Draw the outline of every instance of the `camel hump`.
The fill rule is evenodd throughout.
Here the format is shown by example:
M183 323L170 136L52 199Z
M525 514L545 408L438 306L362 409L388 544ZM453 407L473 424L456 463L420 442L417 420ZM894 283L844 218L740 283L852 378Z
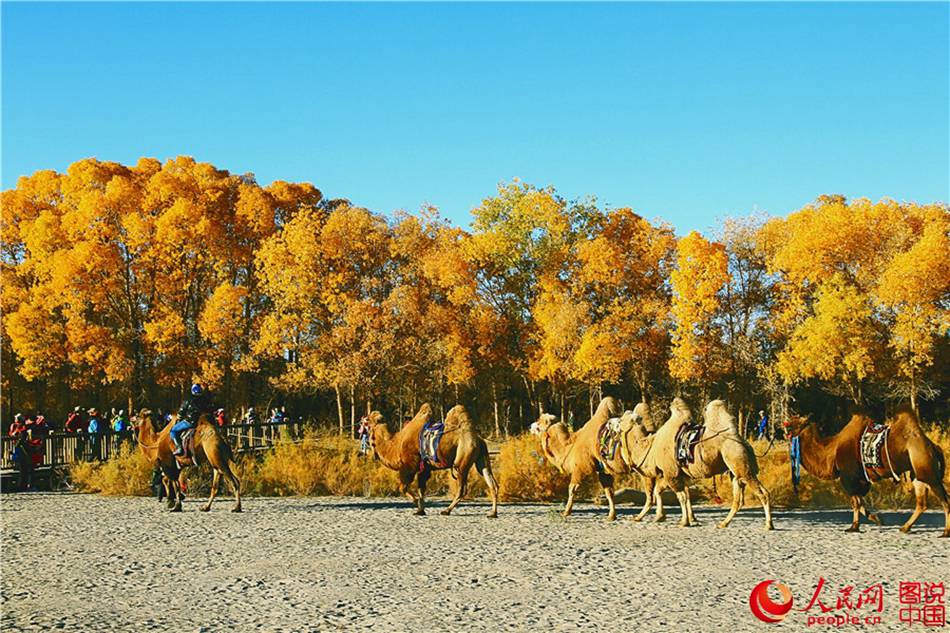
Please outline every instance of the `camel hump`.
M607 396L601 400L595 412L594 417L607 419L607 418L619 416L622 410L618 400L611 396Z
M471 421L466 409L463 405L459 404L450 409L446 416L445 423L447 427L454 427L471 426Z
M901 406L895 411L894 418L895 421L904 420L919 425L919 417L912 407L906 404Z
M416 415L417 416L423 415L430 416L432 411L431 406L427 403L423 403Z

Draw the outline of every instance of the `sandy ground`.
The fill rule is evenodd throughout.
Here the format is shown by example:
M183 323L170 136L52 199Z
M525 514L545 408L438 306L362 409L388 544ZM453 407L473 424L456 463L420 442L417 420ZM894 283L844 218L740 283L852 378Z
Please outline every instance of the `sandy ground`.
M821 575L827 582L822 601L833 606L839 588L884 583L883 625L857 628L892 630L898 628L898 581L950 581L950 541L935 538L943 516L928 512L913 535L899 534L897 526L907 513L886 513L884 528L867 527L861 535L844 534L846 512L777 512L775 533L764 533L758 509L743 510L728 530L714 528L725 509L699 508L700 527L678 529L674 513L666 523L632 523L633 507L623 507L620 521L607 525L603 510L587 503L567 522L556 516L551 505L503 504L498 521L487 520L483 503L464 503L453 516L414 517L404 501L349 499L246 499L245 514L231 515L229 498L205 515L189 500L183 514L169 514L153 499L40 493L0 497L2 524L2 631L299 631L354 630L404 631L521 630L676 631L761 630L769 627L754 618L748 606L749 592L761 580L776 578L791 586L796 608L806 605ZM793 611L782 628L804 630L807 614Z

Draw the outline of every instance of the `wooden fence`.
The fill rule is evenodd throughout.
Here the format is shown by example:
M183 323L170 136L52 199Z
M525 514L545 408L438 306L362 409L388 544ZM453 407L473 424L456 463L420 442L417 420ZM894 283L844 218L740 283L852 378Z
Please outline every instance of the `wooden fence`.
M105 460L117 454L124 443L137 448L136 436L131 432L119 433L109 430L104 433L97 435L57 432L47 434L42 441L42 460L37 467L55 467L98 459ZM301 424L288 422L278 423L261 423L252 424L231 424L221 427L225 433L231 448L240 453L266 450L279 440L294 441L302 436ZM2 451L0 455L0 469L6 470L16 469L12 459L12 453L17 440L14 436L4 435L0 440Z

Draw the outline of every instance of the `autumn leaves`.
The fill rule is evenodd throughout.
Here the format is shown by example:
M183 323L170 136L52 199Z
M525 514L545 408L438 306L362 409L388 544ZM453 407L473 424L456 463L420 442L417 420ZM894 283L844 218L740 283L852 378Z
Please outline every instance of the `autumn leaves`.
M342 419L343 400L359 396L408 403L468 389L515 406L553 405L606 383L627 383L635 392L668 392L672 382L711 389L741 401L768 379L788 384L816 380L860 401L869 386L915 400L933 378L933 361L950 325L946 305L950 288L947 208L944 204L922 205L824 197L785 218L728 220L714 236L691 233L677 240L671 226L642 218L629 209L601 209L592 200L564 201L555 192L512 181L474 209L471 232L449 225L433 208L388 219L343 201L327 201L313 185L276 182L264 188L252 179L182 157L163 163L146 158L131 166L88 160L73 163L65 174L39 171L3 194L3 380L37 380L77 388L108 388L143 402L201 376L234 404L250 402L268 387L285 393L336 394Z

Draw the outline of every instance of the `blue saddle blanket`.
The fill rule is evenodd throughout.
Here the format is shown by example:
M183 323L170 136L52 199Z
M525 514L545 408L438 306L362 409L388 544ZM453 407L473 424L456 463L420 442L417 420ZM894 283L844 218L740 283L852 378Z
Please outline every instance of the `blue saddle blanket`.
M419 445L420 455L422 459L421 467L430 466L436 468L444 468L448 466L441 461L438 451L440 443L444 433L444 423L440 421L430 421L425 424L420 432L419 441Z

